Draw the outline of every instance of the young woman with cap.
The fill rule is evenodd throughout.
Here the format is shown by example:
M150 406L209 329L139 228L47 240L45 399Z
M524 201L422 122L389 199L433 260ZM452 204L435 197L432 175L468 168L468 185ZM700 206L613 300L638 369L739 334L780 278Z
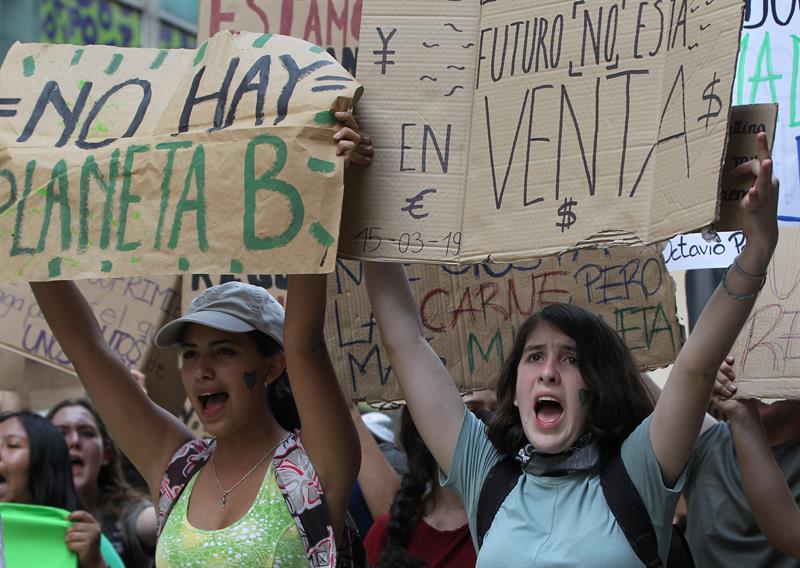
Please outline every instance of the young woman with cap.
M195 411L214 441L195 441L181 421L151 401L106 343L89 305L72 282L31 283L39 305L58 341L73 365L114 439L148 482L154 503L159 503L161 536L155 553L158 566L217 565L260 566L328 566L336 562L335 536L340 546L345 534L347 500L359 469L359 444L327 352L324 335L326 285L324 275L290 276L285 322L283 307L265 290L235 281L210 288L194 300L184 316L164 326L154 338L157 346L181 345L181 380ZM333 136L346 162L369 164L372 151L368 137L360 135L350 113L335 114L346 125ZM297 436L278 422L271 385L278 384L287 373L302 426ZM316 516L323 533L308 531L307 518Z

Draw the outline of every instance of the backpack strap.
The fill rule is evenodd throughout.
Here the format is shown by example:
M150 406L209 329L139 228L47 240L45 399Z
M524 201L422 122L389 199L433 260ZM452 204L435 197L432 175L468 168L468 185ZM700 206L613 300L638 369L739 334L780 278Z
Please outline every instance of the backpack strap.
M608 458L602 467L600 474L600 481L606 501L609 507L638 558L649 568L663 568L663 563L658 554L658 543L655 531L651 520L639 493L629 475L622 460L620 451L616 449Z
M511 491L517 484L522 473L521 464L511 457L505 457L496 463L489 472L482 485L477 508L476 525L478 548L482 547L483 541L500 507Z
M166 469L159 488L158 516L157 521L157 537L161 533L167 518L182 492L190 480L209 459L215 446L215 440L193 439L179 448L171 459Z
M272 460L276 481L299 532L312 568L334 567L349 568L367 568L367 558L356 527L349 515L345 520L345 529L341 544L335 541L332 520L321 483L300 439L299 431L290 434L276 449Z

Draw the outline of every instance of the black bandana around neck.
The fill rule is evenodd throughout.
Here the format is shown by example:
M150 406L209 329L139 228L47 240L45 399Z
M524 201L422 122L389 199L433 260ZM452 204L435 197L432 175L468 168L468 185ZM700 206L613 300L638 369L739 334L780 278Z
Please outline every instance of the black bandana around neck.
M539 476L560 476L592 470L599 465L601 458L599 450L591 432L587 432L578 439L573 446L562 452L555 454L549 454L536 451L530 443L520 450L516 458L522 465L525 472Z

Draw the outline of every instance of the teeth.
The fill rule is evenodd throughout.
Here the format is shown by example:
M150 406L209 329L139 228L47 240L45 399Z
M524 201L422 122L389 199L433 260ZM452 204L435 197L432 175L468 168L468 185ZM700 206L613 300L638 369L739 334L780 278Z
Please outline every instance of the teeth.
M539 402L545 401L549 401L553 402L558 403L560 404L558 400L552 397L547 396L543 396L538 399Z

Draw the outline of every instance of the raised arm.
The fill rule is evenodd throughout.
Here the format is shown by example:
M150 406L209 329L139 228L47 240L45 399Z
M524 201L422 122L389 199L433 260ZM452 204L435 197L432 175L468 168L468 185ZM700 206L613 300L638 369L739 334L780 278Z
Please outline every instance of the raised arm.
M144 477L152 493L157 496L161 478L171 457L178 448L192 437L187 428L176 418L150 400L120 359L106 343L92 310L75 284L69 281L44 282L30 284L44 316L64 352L74 366L81 381L106 425L111 436Z
M361 467L358 475L358 479L364 499L373 518L389 513L394 497L400 485L400 477L389 462L364 421L357 407L350 403L350 413L359 437L361 453Z
M358 474L360 461L360 452L358 438L349 413L347 402L341 390L327 349L324 332L326 297L326 275L290 275L284 329L284 343L289 379L301 422L302 439L324 488L337 534L341 534L349 496Z
M728 417L731 427L745 495L757 524L767 539L770 545L800 561L800 511L772 452L759 414L757 401L753 399L736 400L728 398L734 394L731 381L735 377L731 374L727 377L718 376L714 389L714 402Z
M654 412L650 433L652 444L665 483L670 486L675 483L686 465L701 427L717 370L734 343L752 308L765 277L767 267L778 240L777 216L778 184L772 175L772 166L765 134L757 134L758 159L738 167L737 173L757 176L755 182L741 202L742 222L747 244L727 272L723 280L706 305L694 329L679 354Z
M443 471L449 473L452 460L465 410L461 397L441 359L425 339L415 300L403 266L399 264L367 262L365 266L368 292L383 344L387 350L393 371L402 389L414 422L422 438Z

